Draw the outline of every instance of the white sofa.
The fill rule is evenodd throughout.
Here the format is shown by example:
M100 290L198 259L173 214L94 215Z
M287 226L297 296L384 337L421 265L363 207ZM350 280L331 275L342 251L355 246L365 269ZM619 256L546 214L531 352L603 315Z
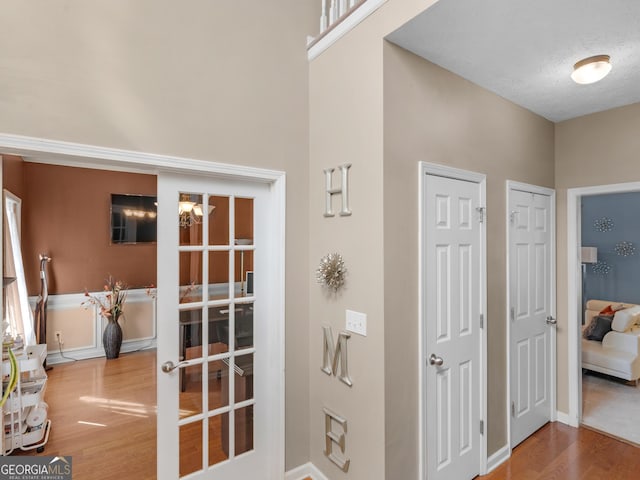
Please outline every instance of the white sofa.
M635 381L637 385L640 378L640 315L634 315L635 324L621 332L613 330L607 333L603 338L602 342L582 338L582 368L610 375L630 381ZM598 300L589 300L586 305L584 330L590 323L593 317L597 315L610 304L615 308L622 303ZM637 306L630 304L622 304L624 309Z

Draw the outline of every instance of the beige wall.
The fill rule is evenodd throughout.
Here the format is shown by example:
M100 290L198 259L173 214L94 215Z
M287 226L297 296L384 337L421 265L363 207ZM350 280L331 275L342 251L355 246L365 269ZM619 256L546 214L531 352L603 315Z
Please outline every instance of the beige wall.
M381 8L310 63L309 78L310 125L309 204L309 270L314 272L322 256L333 251L343 255L348 270L346 287L338 295L326 295L310 274L309 322L310 356L310 459L332 480L344 479L365 480L388 478L410 478L385 470L385 375L385 348L384 263L383 120L383 37L426 8L432 1L388 0ZM322 325L331 325L335 337L345 326L345 308L368 314L368 329L366 338L353 334L349 342L349 368L354 384L351 388L320 371L322 360ZM324 184L323 169L349 162L352 166L350 172L351 217L324 218ZM328 407L348 420L345 455L351 460L349 472L345 475L323 455L325 437L322 407ZM340 182L337 171L334 175L334 184ZM335 198L334 209L340 200Z
M416 421L418 406L418 288L418 264L413 253L418 251L418 162L423 161L452 166L487 174L488 386L488 454L492 454L507 443L506 404L506 247L506 179L549 187L554 185L553 148L554 131L552 123L394 45L387 43L384 50L384 116L385 310L386 414L388 453L387 472L406 472L397 478L416 478L418 425Z
M195 0L187 4L166 0L115 0L89 3L79 0L40 3L4 2L1 17L3 74L0 80L0 132L17 134L283 170L287 173L286 341L286 468L306 463L309 454L308 365L308 182L308 99L306 35L317 32L319 0L287 0L278 2L222 0L218 1Z
M332 478L347 478L322 456L323 441L322 406L328 406L349 419L346 454L351 460L350 478L416 478L418 462L417 307L417 161L424 160L478 171L488 174L489 242L494 247L488 250L489 280L489 420L488 427L490 455L506 443L506 355L504 318L505 306L505 180L510 179L550 187L554 185L553 154L553 124L385 42L382 38L428 6L429 2L402 2L391 0L310 65L310 201L310 268L315 268L321 255L336 250L343 254L349 270L347 289L337 297L324 298L317 285L310 285L311 460ZM370 315L368 337L351 336L349 363L355 380L352 390L320 372L321 352L321 324L331 324L335 332L344 326L344 308L357 309ZM351 194L354 213L352 218L322 219L322 169L351 161ZM366 292L361 284L361 276L366 274ZM359 371L376 374L360 378Z
M332 252L341 253L348 271L345 289L336 295L326 294L310 275L309 327L310 343L310 433L311 461L331 479L379 479L384 469L384 337L383 294L382 151L382 74L380 56L359 58L357 71L337 66L356 57L368 48L368 39L358 35L323 54L310 65L310 193L309 228L310 236L308 269L312 272L316 269L322 256ZM348 342L349 368L354 384L351 388L320 371L322 360L322 325L331 325L335 337L345 326L345 308L368 314L367 337L353 335ZM324 218L324 184L323 169L336 166L350 162L350 192L352 217ZM324 457L324 428L323 407L329 408L348 420L347 447L344 455L352 460L348 474L344 474ZM336 171L333 181L337 186L341 179ZM335 198L334 209L339 209L340 198Z
M640 181L640 164L637 159L640 148L640 104L635 104L558 123L555 127L555 174L557 197L557 262L558 370L558 410L565 413L569 411L568 386L567 282L568 278L567 263L567 189L572 188Z

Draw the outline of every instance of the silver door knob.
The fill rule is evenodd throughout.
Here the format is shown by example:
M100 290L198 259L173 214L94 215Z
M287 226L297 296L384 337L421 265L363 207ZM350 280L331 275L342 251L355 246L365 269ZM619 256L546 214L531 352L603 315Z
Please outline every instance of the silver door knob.
M555 325L557 324L557 320L552 316L547 316L546 321L547 324L550 325Z
M429 358L429 361L430 365L441 366L442 366L444 362L442 358L435 355L436 354L431 354Z
M176 365L171 361L167 361L161 365L161 368L162 372L166 373L170 373L171 372L180 366L188 364L188 362L180 362Z

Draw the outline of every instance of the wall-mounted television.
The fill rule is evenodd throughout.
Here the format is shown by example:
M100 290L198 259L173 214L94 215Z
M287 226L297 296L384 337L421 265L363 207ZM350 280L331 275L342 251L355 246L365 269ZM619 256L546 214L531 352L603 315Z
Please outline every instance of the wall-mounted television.
M111 194L111 244L124 244L155 243L157 240L157 196L128 194Z

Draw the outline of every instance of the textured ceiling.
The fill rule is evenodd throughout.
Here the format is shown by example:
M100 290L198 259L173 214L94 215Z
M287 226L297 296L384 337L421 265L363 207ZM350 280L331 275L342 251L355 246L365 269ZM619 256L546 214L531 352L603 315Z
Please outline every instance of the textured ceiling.
M634 103L640 102L640 0L537 0L533 1L511 0L441 0L390 35L388 40L478 85L555 122ZM574 63L583 58L600 54L610 54L613 70L603 81L590 85L577 85L570 78Z

